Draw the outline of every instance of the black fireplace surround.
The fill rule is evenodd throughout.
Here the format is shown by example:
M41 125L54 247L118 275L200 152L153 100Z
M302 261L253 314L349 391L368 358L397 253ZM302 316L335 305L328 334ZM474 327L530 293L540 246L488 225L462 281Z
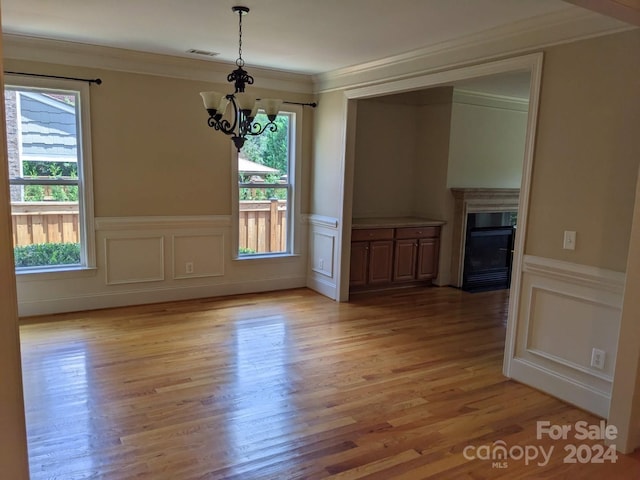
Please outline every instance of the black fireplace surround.
M490 213L469 213L467 219L466 238L462 289L468 291L479 291L509 288L510 282L516 219L516 212L492 212Z

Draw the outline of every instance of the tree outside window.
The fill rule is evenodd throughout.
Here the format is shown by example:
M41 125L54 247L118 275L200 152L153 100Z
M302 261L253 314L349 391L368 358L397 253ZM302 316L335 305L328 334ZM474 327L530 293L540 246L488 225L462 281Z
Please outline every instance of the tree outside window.
M292 214L290 204L292 190L291 173L292 127L295 115L287 112L279 114L275 121L277 128L275 132L269 130L258 136L248 137L242 149L239 153L238 166L239 204L239 255L286 253L291 252L291 239L290 229ZM263 124L268 122L265 114L258 114L255 121Z

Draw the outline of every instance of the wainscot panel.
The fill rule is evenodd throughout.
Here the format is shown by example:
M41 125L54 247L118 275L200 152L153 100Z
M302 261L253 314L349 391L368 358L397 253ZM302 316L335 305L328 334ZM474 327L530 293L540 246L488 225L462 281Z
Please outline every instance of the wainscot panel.
M336 218L317 215L307 215L305 219L309 226L310 251L309 260L309 265L307 277L307 286L312 289L332 299L337 299L337 283L335 273L335 267L339 261L337 249L335 247L338 234L338 221Z
M607 270L527 255L524 259L522 290L515 354L512 371L513 378L524 382L603 417L608 417L613 373L619 332L625 274ZM593 348L605 352L603 369L592 365Z
M106 237L104 243L106 285L164 281L164 236L138 236L129 238L115 237Z
M224 275L224 236L222 233L206 235L205 234L197 235L174 235L172 240L173 248L173 279L179 279L220 276Z

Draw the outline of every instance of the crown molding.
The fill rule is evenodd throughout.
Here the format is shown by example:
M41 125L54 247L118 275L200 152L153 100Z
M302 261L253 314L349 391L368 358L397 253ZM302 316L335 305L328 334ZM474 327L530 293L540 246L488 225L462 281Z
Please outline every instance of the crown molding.
M502 57L520 54L555 45L628 30L636 27L586 10L577 11L574 7L531 18L406 53L346 68L320 74L313 76L317 94L348 88L362 87L385 81L399 80L440 70L492 60Z
M528 111L529 104L529 100L517 97L479 92L471 90L461 89L455 88L453 94L453 103L486 107L525 112Z
M195 59L116 48L11 34L3 34L4 58L99 69L218 83L227 83L227 75L236 65L217 61ZM256 88L274 89L281 91L309 94L313 93L312 76L250 66L251 73L256 80Z

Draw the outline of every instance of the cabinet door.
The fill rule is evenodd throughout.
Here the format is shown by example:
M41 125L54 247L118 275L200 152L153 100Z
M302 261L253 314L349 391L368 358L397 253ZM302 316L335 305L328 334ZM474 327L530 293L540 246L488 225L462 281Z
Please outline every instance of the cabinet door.
M439 238L427 238L425 239L420 239L418 246L418 267L417 278L420 280L432 279L437 277L439 258Z
M417 239L404 239L395 241L395 257L393 279L398 282L415 280L416 276L416 257Z
M372 241L369 245L369 269L368 280L369 284L381 284L391 282L392 276L393 240L387 240L385 241Z
M351 245L350 272L350 286L362 286L367 284L367 270L369 255L369 242L352 242Z

